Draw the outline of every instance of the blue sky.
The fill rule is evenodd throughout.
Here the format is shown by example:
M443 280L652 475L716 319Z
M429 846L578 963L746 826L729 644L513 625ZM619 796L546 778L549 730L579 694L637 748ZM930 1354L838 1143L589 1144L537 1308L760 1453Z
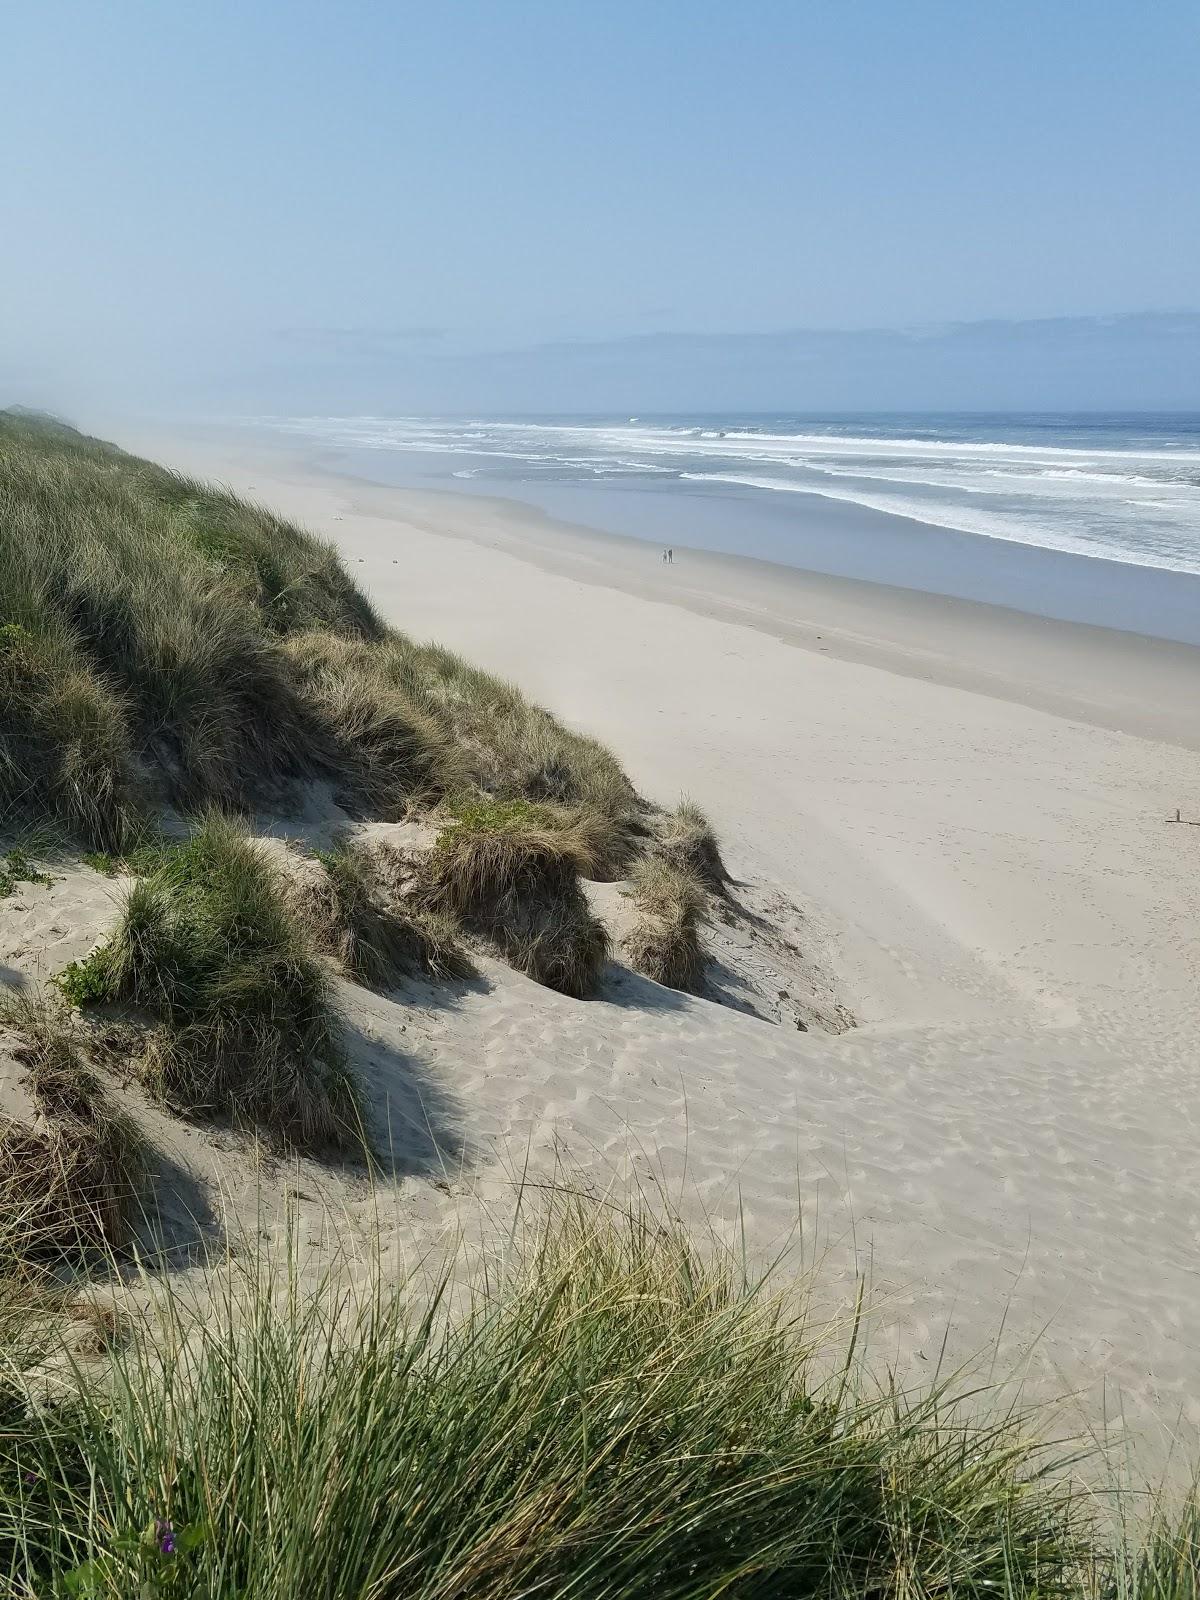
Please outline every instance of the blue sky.
M469 408L471 353L644 336L903 326L1200 308L1200 9L1194 1L818 0L813 3L502 3L228 0L45 0L6 11L0 73L5 249L0 254L0 378L97 395L167 392L320 388L321 375L370 366L372 396L391 370L403 404L454 401L421 374L449 368Z

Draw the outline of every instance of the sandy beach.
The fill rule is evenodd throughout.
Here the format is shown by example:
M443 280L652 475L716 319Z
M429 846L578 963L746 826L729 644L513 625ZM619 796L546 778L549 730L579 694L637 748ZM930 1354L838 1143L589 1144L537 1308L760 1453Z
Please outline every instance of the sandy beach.
M120 442L178 467L216 477L334 538L355 575L391 623L464 652L614 748L645 795L667 805L688 793L713 816L739 879L771 886L802 911L804 935L823 953L856 1025L841 1033L799 1032L648 986L623 1002L574 1003L518 979L413 1021L409 1046L460 1108L472 1144L496 1162L570 1158L605 1170L637 1150L645 1170L766 1248L793 1229L798 1205L835 1285L867 1271L877 1295L876 1344L912 1373L936 1365L948 1327L952 1360L1000 1341L999 1365L1024 1370L1035 1396L1072 1394L1088 1426L1122 1414L1142 1430L1200 1423L1200 1281L1195 1270L1200 1162L1191 1091L1200 1011L1200 830L1166 818L1200 819L1199 651L1157 641L678 549L669 569L651 546L563 528L508 503L381 489L324 474L292 453L247 442L123 436Z

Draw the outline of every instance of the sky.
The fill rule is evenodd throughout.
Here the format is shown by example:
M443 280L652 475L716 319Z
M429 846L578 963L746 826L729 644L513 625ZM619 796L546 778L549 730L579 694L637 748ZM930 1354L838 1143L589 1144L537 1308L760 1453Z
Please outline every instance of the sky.
M914 405L971 404L971 383L907 369L896 333L984 322L1005 349L1067 319L1200 310L1200 9L1195 0L800 0L733 5L702 0L422 0L42 0L5 10L0 66L0 218L0 402L253 409L594 410L610 404L746 405L760 378L764 407L870 403L877 388ZM1124 377L1137 372L1128 404L1200 405L1200 373L1139 371L1127 348L1117 365L1078 374L1050 403L1121 403ZM835 360L781 367L771 334L879 332L878 353L838 388ZM979 373L977 403L1035 404L1052 356L1005 388ZM663 383L663 349L674 351L675 377ZM1164 348L1160 321L1144 360Z

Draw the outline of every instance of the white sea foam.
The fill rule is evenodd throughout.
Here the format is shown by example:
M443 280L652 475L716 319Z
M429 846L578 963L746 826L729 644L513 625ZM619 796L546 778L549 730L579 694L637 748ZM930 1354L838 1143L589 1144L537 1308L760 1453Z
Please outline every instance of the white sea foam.
M686 423L527 422L361 416L277 419L273 425L348 448L466 458L449 473L506 494L522 482L559 484L677 480L686 494L699 485L769 494L807 494L978 536L1171 570L1200 573L1200 453L1194 433L1145 439L1132 431L1118 449L1101 430L1087 443L1086 418L1065 431L1065 437L1034 443L984 437L926 437L873 433Z

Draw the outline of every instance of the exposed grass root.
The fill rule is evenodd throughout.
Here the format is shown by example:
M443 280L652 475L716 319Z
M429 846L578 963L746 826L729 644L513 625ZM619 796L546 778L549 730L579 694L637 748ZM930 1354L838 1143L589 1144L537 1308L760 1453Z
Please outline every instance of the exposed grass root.
M236 824L213 813L185 844L163 851L158 865L131 889L113 937L84 962L71 965L59 980L66 996L76 1002L122 1002L158 1020L141 1065L148 1086L169 1103L192 1113L219 1113L266 1128L299 1145L315 1147L354 1139L360 1123L356 1089L342 1055L329 979L270 862Z
M416 899L422 907L491 942L509 961L537 981L574 997L592 994L608 952L607 934L590 910L578 878L593 862L586 840L571 826L558 826L541 808L513 801L507 804L479 804L463 809L438 838L437 845L424 864Z
M368 987L386 991L405 976L424 976L436 979L459 979L471 976L474 969L445 920L420 911L408 900L389 893L388 873L380 870L380 852L344 841L327 852L318 852L312 871L296 876L286 890L320 951L337 962L347 974Z
M666 819L653 847L654 851L672 865L691 875L709 891L719 894L724 892L731 880L723 861L715 833L705 814L690 801L684 800Z
M707 955L699 933L708 898L704 885L689 870L662 856L651 856L639 862L633 871L632 897L638 917L622 945L633 969L654 981L674 989L699 995L703 990Z
M143 1141L131 1122L116 1110L94 1074L85 1065L68 1018L45 1004L6 998L0 1004L0 1025L19 1040L13 1054L28 1070L27 1086L38 1117L33 1127L11 1119L0 1122L0 1267L10 1270L16 1263L32 1260L55 1261L95 1249L114 1250L124 1245L136 1215L145 1162Z

